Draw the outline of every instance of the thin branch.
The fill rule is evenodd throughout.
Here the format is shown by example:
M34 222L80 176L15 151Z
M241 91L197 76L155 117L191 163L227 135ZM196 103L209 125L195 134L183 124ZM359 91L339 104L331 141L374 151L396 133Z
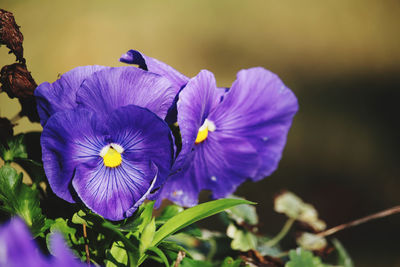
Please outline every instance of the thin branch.
M329 229L319 233L317 235L321 237L325 237L333 234L339 231L368 222L368 221L388 216L395 214L400 212L400 205L382 211L362 218L352 221L348 223L342 224Z
M177 258L175 262L174 267L179 267L180 264L184 258L185 258L186 254L184 251L179 251L177 257Z
M84 222L83 227L83 232L85 245L86 261L88 266L92 265L90 263L89 246L88 247L87 236L86 225Z

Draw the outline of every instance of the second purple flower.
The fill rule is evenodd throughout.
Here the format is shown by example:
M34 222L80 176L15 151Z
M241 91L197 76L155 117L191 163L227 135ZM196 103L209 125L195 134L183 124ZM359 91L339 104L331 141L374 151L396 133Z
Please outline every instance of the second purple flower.
M134 50L130 50L121 57L120 61L132 64L138 64L140 68L157 73L167 78L175 87L181 89L177 103L177 122L179 126L182 143L182 148L175 162L171 173L160 194L160 198L167 198L183 206L192 206L198 203L198 195L201 190L211 190L213 198L222 198L234 192L238 186L248 179L252 181L258 181L269 175L276 170L286 143L286 138L294 116L298 109L297 99L291 90L284 85L277 75L260 67L240 71L237 75L237 79L230 89L218 88L213 74L205 70L201 71L196 77L189 79L166 64L154 59Z

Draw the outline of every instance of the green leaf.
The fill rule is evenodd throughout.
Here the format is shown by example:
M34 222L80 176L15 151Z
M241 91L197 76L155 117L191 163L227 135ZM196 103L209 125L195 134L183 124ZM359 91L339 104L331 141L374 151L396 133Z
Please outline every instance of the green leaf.
M139 251L138 247L133 244L131 240L126 237L120 230L118 227L109 222L104 220L101 224L101 226L105 228L110 230L119 237L120 241L122 241L127 252L128 256L128 261L129 265L134 266L136 266L138 262L139 258Z
M296 239L297 244L303 248L309 250L320 250L324 249L327 245L327 242L325 238L312 233L304 232L297 238Z
M149 224L152 219L152 215L154 204L156 202L152 201L145 204L144 203L144 208L142 213L141 213L139 217L142 221L141 224L139 224L137 228L139 232L142 232L147 225Z
M55 232L56 231L61 232L66 238L70 238L69 237L68 235L73 236L75 236L76 232L76 229L69 226L68 225L67 220L66 220L62 218L57 218L51 226L50 229L51 232Z
M230 224L227 229L227 236L233 239L231 243L231 247L233 250L246 251L253 249L256 249L257 243L257 237L249 231L245 229L237 228L234 224Z
M349 255L341 243L337 239L333 239L332 242L336 249L338 253L338 265L340 265L344 267L354 267L353 262Z
M165 208L164 209L160 216L156 218L156 224L162 224L164 223L171 218L184 210L181 206L175 205L170 205Z
M272 239L265 237L257 237L257 245L256 250L263 256L267 256L276 257L281 254L282 254L282 250L276 245L272 247L266 243Z
M16 170L9 165L7 164L0 168L0 197L7 199L7 196L9 196L13 195L13 192L17 186L21 184L23 176L22 173L18 174Z
M35 238L40 233L43 226L44 226L45 220L41 210L37 190L28 186L22 183L17 194L18 201L12 203L15 213L22 217L31 229L31 230Z
M176 232L176 234L180 233L184 233L195 237L202 237L202 232L200 228L194 224L192 224Z
M97 248L93 250L91 254L96 253L100 253L101 248L109 248L116 241L121 241L117 245L126 248L126 252L128 260L128 266L136 266L139 258L139 241L129 232L125 234L121 231L120 227L120 223L116 222L113 223L94 213L89 210L81 210L73 215L72 222L75 224L85 224L92 229L91 233L92 232L98 233L96 238L98 242L102 243ZM114 264L118 266L118 263L108 249L105 253L108 255L107 260ZM114 247L114 252L116 249Z
M253 204L255 203L246 200L236 199L220 199L200 204L191 208L185 210L179 213L170 219L156 231L152 242L150 246L156 246L169 236L186 227L197 221L213 215L233 206L243 204ZM139 265L146 259L147 255L143 255L138 262Z
M205 261L195 260L188 258L185 257L180 264L179 267L213 267L213 264L211 262Z
M255 225L258 224L258 218L255 207L251 205L239 205L226 210L226 212L230 218L240 225L244 222L251 225Z
M169 262L166 256L159 248L155 247L150 247L149 246L148 251L150 251L154 253L159 257L160 257L160 258L166 267L170 267Z
M92 222L90 222L84 219L84 218L86 215L86 213L82 210L77 211L79 212L74 213L71 221L75 224L79 224L84 225L82 224L90 225L88 224Z
M159 246L162 250L168 250L177 253L180 251L181 251L185 252L186 256L186 257L193 258L191 254L183 247L179 245L175 242L169 241L164 241L160 243Z
M226 257L223 262L221 266L222 267L239 267L241 265L242 261L241 259L234 260L234 259L230 257Z
M46 218L43 226L42 227L38 236L40 236L44 238L45 236L45 234L44 234L48 228L49 229L54 223L54 220Z
M17 215L23 218L28 226L30 227L34 237L38 236L44 230L45 222L45 218L42 213L40 206L38 192L35 186L30 187L22 183L22 174L18 174L18 172L7 164L0 168L0 199L2 203L1 209L6 212L12 215Z
M156 228L155 225L155 219L153 218L150 222L150 223L146 225L141 235L140 240L139 251L140 255L143 255L145 251L149 248L154 236Z
M27 153L24 141L24 134L19 134L8 140L7 143L9 149L6 149L4 146L0 145L0 156L5 162L9 162L14 161L14 158L27 158Z
M289 259L290 259L285 265L285 267L325 267L328 266L322 263L320 258L318 257L313 256L312 252L305 250L301 248L297 248L296 250L290 250L289 253Z
M325 222L319 219L317 210L311 205L305 202L297 196L291 192L285 191L276 197L274 203L274 210L279 213L283 213L290 218L301 221L307 224L317 231L323 231L326 227Z
M107 257L106 263L106 267L122 267L127 266L128 262L128 256L125 248L123 243L120 241L118 241L113 243L111 249L108 254Z
M179 230L195 222L218 213L226 209L237 205L244 204L253 204L255 203L246 200L238 199L220 199L200 204L191 208L185 210L176 215L170 219L162 226L156 231L152 244L152 246L156 246L167 237L173 234Z
M154 203L154 201L150 201L141 205L134 215L127 219L127 221L119 228L123 231L128 231L132 233L138 238L139 236L143 231L147 224L151 221Z
M75 244L82 244L84 243L83 238L80 239L76 237L76 229L72 227L69 226L67 221L62 218L57 218L52 224L50 227L50 232L46 237L46 242L48 246L50 253L52 253L51 248L49 245L51 235L57 232L62 234L64 238L65 241L69 247L71 247Z
M279 213L283 213L290 218L297 219L303 209L304 203L299 197L294 194L290 192L286 191L275 198L274 205L274 210Z

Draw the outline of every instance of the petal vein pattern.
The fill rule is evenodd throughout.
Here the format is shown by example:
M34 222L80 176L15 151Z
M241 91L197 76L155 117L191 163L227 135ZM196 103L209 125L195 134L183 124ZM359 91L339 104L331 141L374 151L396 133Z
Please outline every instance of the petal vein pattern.
M186 85L180 94L178 102L178 121L182 138L182 149L173 167L174 171L162 190L161 197L165 197L181 205L192 206L196 204L199 192L203 190L211 190L213 198L222 198L234 192L239 185L248 179L255 181L259 180L269 175L277 168L293 118L298 108L297 100L293 93L288 89L276 75L262 68L253 68L238 72L237 79L221 99L213 74L207 71L202 71ZM207 131L207 135L203 132L204 124L208 121L212 122L212 131Z
M85 79L97 71L104 69L109 69L109 67L93 65L95 66L83 66L75 68L64 74L57 80L52 83L45 82L41 84L35 89L34 94L36 98L38 112L40 117L40 121L43 127L51 115L55 114L57 112L76 108L77 104L76 101L76 93Z
M116 109L105 118L87 109L78 109L57 113L50 118L42 134L43 161L45 170L51 187L56 194L68 201L81 201L94 211L106 218L113 220L120 220L129 216L133 213L132 207L136 206L138 201L142 201L150 187L159 188L163 183L171 168L174 153L171 133L166 123L155 114L147 109L132 105ZM153 185L154 177L158 178Z
M79 108L86 108L91 109L105 116L117 108L128 105L136 105L148 109L163 119L167 114L168 110L171 106L176 94L176 90L172 86L169 80L157 74L152 73L133 67L116 67L97 72L85 79L77 92L76 99Z

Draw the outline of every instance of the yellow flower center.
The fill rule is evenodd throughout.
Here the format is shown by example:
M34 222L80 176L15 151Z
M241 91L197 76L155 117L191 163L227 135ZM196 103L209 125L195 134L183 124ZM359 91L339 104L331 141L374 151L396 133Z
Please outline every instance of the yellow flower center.
M121 153L123 152L123 148L120 145L116 144L111 144L106 146L101 150L100 154L103 158L103 162L106 167L115 168L113 167L118 167L122 162L122 158Z
M195 141L195 144L198 144L202 142L207 138L208 134L208 128L207 128L200 130L199 128L198 134Z
M195 144L198 144L202 142L207 139L209 130L211 132L215 131L216 128L214 123L211 121L207 119L206 118L202 126L199 128L197 138L196 136Z

